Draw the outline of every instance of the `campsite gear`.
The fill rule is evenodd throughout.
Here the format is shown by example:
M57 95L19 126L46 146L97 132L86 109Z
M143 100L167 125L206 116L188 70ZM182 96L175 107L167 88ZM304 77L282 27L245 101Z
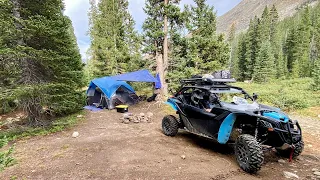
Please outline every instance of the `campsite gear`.
M157 94L153 94L152 96L147 99L147 102L150 102L155 101L155 100L157 96Z
M84 106L83 108L94 112L102 110L101 108L97 108L96 106Z
M123 113L128 112L128 105L118 105L117 107L116 105L117 112Z
M145 82L154 83L158 82L157 78L153 77L148 70L141 70L139 71L131 72L123 74L121 74L109 77L111 78L111 79L119 81L139 82Z
M217 71L212 74L214 78L221 79L231 79L231 74L229 70L220 70L222 71Z
M132 87L124 81L137 82L151 82L156 83L158 82L157 78L153 77L148 70L139 70L141 71L132 72L118 75L109 77L104 77L95 79L90 82L89 87L87 91L87 105L94 105L99 108L103 108L105 107L109 109L114 109L115 106L124 104L131 105L135 104L139 102L139 98Z
M146 101L147 99L147 95L140 95L139 97L139 101Z

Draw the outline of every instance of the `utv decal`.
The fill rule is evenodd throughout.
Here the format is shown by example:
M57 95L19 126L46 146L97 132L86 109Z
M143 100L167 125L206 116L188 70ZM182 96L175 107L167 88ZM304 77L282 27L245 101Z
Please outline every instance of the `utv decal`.
M165 104L169 105L170 106L176 111L178 111L178 109L175 103L171 102L174 101L172 99L168 99L168 100Z
M231 133L233 128L234 123L236 119L236 115L232 113L230 113L224 120L221 125L219 130L218 137L218 142L222 144L226 144L229 139Z

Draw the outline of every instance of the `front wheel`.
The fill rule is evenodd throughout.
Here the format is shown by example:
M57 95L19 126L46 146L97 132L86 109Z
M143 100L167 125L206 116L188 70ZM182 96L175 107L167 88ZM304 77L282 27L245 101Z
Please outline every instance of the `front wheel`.
M237 161L240 167L245 171L249 173L255 173L260 170L264 160L264 155L262 149L262 148L255 138L253 136L246 134L239 136L236 141L235 148L235 153Z
M162 121L162 129L164 134L168 136L175 136L178 132L179 127L179 123L177 119L173 116L172 115L168 115L164 117Z

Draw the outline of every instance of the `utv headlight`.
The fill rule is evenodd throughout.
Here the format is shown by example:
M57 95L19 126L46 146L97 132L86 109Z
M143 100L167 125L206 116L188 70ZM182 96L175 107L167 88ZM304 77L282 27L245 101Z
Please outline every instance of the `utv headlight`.
M262 120L261 123L263 127L264 127L269 131L274 131L274 129L271 123L267 122Z

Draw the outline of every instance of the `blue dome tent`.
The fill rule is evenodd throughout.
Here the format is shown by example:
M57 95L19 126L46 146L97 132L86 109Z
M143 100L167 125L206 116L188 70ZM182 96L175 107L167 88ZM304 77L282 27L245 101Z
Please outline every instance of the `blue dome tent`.
M134 90L130 85L124 81L139 82L148 82L155 83L157 88L161 88L161 84L158 79L158 77L156 78L151 75L148 70L139 70L141 71L132 72L109 77L104 77L95 79L90 82L89 87L87 91L87 105L94 105L98 107L107 107L108 109L112 109L116 106L122 104L132 105L138 103L139 99Z

